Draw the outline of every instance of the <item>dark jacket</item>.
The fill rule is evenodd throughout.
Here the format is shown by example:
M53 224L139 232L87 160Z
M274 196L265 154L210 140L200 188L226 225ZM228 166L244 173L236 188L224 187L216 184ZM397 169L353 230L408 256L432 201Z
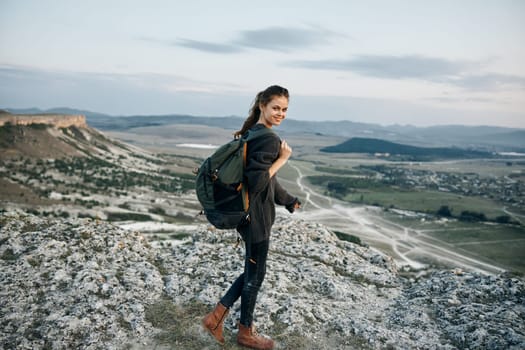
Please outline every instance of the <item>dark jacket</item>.
M252 140L248 142L247 149L245 176L248 187L250 202L249 212L251 221L247 224L238 228L244 240L254 244L269 239L271 228L275 220L275 204L286 206L289 211L293 213L293 206L298 200L287 192L278 182L276 176L269 178L269 169L279 155L281 140L275 133L270 133ZM262 124L256 124L252 129L253 130L266 127Z

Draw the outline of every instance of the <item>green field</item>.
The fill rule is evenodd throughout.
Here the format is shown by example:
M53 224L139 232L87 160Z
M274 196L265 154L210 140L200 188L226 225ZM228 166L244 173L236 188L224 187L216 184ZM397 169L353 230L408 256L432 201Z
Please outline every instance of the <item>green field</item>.
M314 155L310 154L290 162L295 167L289 166L280 171L281 182L295 191L299 189L295 184L298 168L304 176L302 183L317 193L334 197L353 205L371 205L384 208L382 216L388 221L407 229L419 239L431 246L441 247L455 252L467 258L497 266L521 275L525 274L525 215L525 207L497 200L495 193L468 195L419 186L396 185L396 179L385 181L370 175L369 166L384 165L388 167L410 169L416 174L418 170L446 172L450 169L450 175L466 174L490 181L521 171L525 172L523 165L509 166L506 162L493 160L489 162L482 160L456 161L447 165L436 163L410 163L382 162L365 156L361 161L354 156L346 160L341 157L324 157L316 159ZM487 221L471 222L456 220L465 211L483 213ZM454 218L441 218L435 214L443 206L448 206ZM388 242L372 241L377 248L392 254L392 248ZM426 263L432 259L427 256L419 254L417 249L408 254L413 258ZM499 224L494 221L497 217L512 215L513 224ZM393 208L422 214L416 217L397 213ZM522 177L513 177L519 181L523 181ZM366 242L366 235L359 237ZM402 253L405 248L398 247Z
M525 262L522 258L525 254L525 227L514 225L506 225L491 223L467 223L455 220L437 221L409 218L389 212L384 214L389 219L417 233L421 239L432 244L442 245L463 254L483 261L492 264L500 266L510 271L525 274Z
M453 215L458 215L465 210L485 213L487 217L493 219L502 215L506 215L501 205L491 200L477 197L468 197L444 192L425 190L401 191L387 188L380 192L370 191L361 191L345 196L346 201L371 205L377 205L388 208L396 208L406 210L428 213L436 213L441 206L448 206L451 210Z
M511 271L518 272L525 275L525 260L521 259L525 251L525 231L514 228L498 227L482 228L476 230L435 232L430 235L435 238L452 244L457 250L466 254L503 267Z

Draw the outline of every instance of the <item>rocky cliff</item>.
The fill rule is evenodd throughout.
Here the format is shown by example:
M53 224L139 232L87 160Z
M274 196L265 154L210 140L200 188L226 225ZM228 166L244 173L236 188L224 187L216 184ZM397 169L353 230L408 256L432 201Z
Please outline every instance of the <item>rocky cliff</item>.
M48 219L10 212L0 216L0 346L4 349L214 349L219 347L200 330L200 317L211 308L241 270L243 250L234 246L236 234L230 231L220 232L210 230L204 225L198 227L183 241L150 242L137 232L130 232L107 223L86 219ZM277 340L279 349L521 349L525 347L525 286L522 280L503 275L490 276L458 271L442 271L415 278L401 277L389 257L370 249L340 240L323 226L280 217L274 227L267 276L260 294L255 317L258 329ZM227 349L235 349L235 323L239 316L239 307L237 303L226 322Z
M99 131L88 126L85 117L81 115L14 115L0 111L0 159L36 158L41 159L60 159L72 157L96 157L106 159L131 156L133 152L145 154L150 152L138 149L107 137Z
M36 124L40 124L51 125L57 128L65 128L72 127L85 128L87 127L85 115L70 115L48 114L33 114L29 115L13 114L4 111L0 111L0 127L6 124L26 126Z

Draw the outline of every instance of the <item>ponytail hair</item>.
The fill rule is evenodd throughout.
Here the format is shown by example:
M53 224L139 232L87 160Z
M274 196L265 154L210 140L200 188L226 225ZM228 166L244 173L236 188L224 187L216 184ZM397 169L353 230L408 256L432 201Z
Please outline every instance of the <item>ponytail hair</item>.
M235 138L241 137L244 133L258 122L261 113L260 106L265 106L271 101L274 96L281 96L289 99L289 93L287 89L283 87L277 85L273 85L258 93L255 98L249 112L249 115L242 125L242 128L234 133Z

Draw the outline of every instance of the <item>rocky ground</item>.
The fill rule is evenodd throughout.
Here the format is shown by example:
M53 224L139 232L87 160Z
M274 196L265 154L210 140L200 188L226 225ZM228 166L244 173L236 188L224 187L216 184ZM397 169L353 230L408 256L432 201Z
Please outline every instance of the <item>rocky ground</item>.
M198 226L193 235L183 241L150 242L140 233L126 230L105 222L89 219L51 219L11 212L0 215L0 348L9 349L220 349L200 328L200 318L211 308L241 270L243 250L235 247L236 233L212 231L205 225ZM289 219L280 216L274 228L267 276L259 297L255 320L259 330L277 340L280 349L525 349L525 286L522 280L505 275L492 276L459 271L438 271L411 278L399 273L392 259L374 250L341 240L323 226ZM235 323L239 316L239 307L237 303L226 322L227 349L235 349Z

